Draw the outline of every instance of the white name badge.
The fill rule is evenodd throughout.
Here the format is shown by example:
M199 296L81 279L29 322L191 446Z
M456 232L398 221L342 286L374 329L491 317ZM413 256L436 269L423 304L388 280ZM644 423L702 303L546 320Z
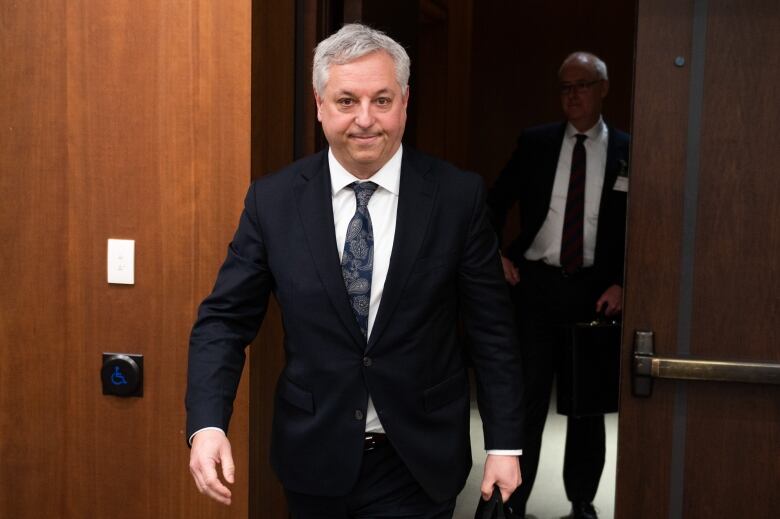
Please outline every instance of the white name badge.
M628 192L628 186L629 184L627 176L618 176L614 184L613 189L614 191Z

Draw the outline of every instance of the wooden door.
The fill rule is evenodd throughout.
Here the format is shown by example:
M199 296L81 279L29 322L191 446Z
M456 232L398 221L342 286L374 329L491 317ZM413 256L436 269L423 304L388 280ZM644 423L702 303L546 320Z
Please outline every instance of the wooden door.
M231 433L237 472L233 506L225 507L198 493L188 469L184 404L188 336L199 301L209 292L238 218L250 176L250 38L252 1L27 0L0 4L0 360L0 518L28 519L137 518L245 518L248 514L248 376L240 386ZM103 351L144 354L143 398L103 396L99 378ZM108 285L106 278L106 243L109 238L135 239L135 285ZM269 140L257 153L274 148L277 141Z
M631 355L636 330L653 331L655 355L780 363L778 320L780 313L780 133L777 125L780 103L776 92L780 73L780 4L774 0L639 0L638 9L633 138L630 181L623 361L618 456L616 518L775 518L780 510L780 385L727 382L656 380L650 398L632 396Z

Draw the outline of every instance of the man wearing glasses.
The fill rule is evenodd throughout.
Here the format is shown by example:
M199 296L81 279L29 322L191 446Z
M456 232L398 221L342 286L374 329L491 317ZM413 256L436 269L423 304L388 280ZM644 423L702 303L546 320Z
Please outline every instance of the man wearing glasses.
M566 121L525 130L521 135L516 149L499 176L488 198L493 224L500 238L508 211L515 202L519 203L521 228L519 236L503 249L502 258L505 279L511 285L522 348L525 391L524 398L525 413L523 464L525 478L508 502L521 518L536 475L542 437L556 364L565 340L563 325L592 319L598 311L613 317L621 312L628 166L629 136L605 123L601 115L602 103L609 90L607 67L601 59L591 53L575 52L563 61L558 74L561 105ZM589 519L598 517L592 505L598 486L605 459L605 429L603 416L568 419L564 469L564 487L573 507L570 517Z

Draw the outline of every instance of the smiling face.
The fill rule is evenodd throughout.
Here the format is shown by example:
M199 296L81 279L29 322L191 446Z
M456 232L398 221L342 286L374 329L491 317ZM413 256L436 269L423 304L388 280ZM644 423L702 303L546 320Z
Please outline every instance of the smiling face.
M594 65L584 60L574 59L565 64L560 70L559 79L561 87L570 86L575 87L561 90L561 99L562 109L568 121L579 131L585 132L598 122L601 113L603 99L607 94L609 85L608 80L601 79Z
M358 178L368 178L377 172L393 155L399 148L405 127L408 94L397 81L393 59L385 51L376 51L342 65L331 65L328 72L328 80L321 96L315 91L317 115L334 156L344 168Z

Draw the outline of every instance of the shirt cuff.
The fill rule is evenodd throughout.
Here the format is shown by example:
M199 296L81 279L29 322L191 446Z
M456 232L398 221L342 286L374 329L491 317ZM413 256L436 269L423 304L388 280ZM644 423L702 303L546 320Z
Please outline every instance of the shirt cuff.
M201 432L205 430L216 430L222 432L224 435L225 433L221 428L217 427L205 427L196 431L189 437L188 442L190 446L192 445L192 441L195 436L196 435Z
M522 456L522 449L509 450L497 449L490 449L485 452L489 455L493 455L516 456Z

